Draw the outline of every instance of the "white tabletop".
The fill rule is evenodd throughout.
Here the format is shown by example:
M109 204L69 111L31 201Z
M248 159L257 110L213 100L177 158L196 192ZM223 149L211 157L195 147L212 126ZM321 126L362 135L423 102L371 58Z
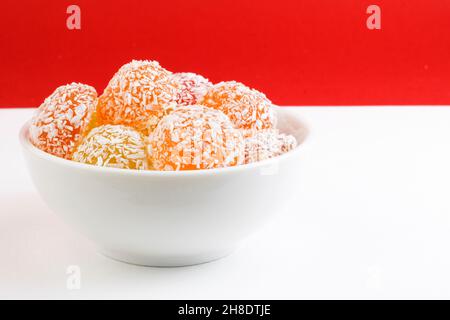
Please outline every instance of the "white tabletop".
M49 211L34 189L24 164L17 136L20 127L31 115L32 109L0 110L0 280L0 298L72 298L235 299L368 298L450 298L450 107L305 107L297 109L312 129L309 144L304 148L303 179L298 184L298 202L289 214L277 217L260 232L246 241L241 248L226 258L203 265L179 268L146 268L113 261L96 252L93 245L66 226L55 213ZM81 274L81 288L69 290L67 270L70 265L79 266Z

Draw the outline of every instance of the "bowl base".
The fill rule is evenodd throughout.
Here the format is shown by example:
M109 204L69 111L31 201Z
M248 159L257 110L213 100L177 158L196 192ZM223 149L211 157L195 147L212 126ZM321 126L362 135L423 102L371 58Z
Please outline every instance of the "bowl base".
M233 249L221 250L207 253L188 255L181 256L159 255L147 255L135 254L127 252L120 252L115 250L105 249L99 249L100 253L107 257L117 261L141 266L154 267L179 267L196 265L211 262L226 257L235 250Z

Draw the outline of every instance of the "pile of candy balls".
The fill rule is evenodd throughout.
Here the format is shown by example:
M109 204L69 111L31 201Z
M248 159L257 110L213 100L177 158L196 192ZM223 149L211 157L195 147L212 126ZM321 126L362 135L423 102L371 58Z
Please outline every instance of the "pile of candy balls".
M230 81L213 84L201 75L190 73L171 73L155 61L135 60L122 66L110 80L102 95L98 96L94 87L85 84L73 83L58 87L38 108L29 125L29 138L32 144L43 151L58 157L87 164L125 169L166 171L212 169L251 163L278 156L295 148L297 143L293 136L280 133L276 127L276 118L273 104L264 94L235 81Z

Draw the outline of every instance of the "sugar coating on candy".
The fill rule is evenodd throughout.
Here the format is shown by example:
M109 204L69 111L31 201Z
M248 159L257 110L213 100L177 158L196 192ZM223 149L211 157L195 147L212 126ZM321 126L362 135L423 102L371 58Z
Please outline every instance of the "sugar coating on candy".
M172 73L169 77L176 81L181 87L177 101L177 105L193 105L199 103L203 98L207 92L212 86L212 84L209 80L202 76L197 74L188 72L182 73Z
M230 117L235 126L242 129L251 130L260 130L273 128L275 125L275 116L272 109L272 103L264 94L254 89L249 88L241 83L234 81L222 82L215 85L210 89L202 100L202 104L212 108L220 110Z
M279 131L275 129L269 129L255 132L250 136L245 139L245 163L257 162L278 156L287 152L293 149L297 146L297 142L294 136L279 133Z
M73 160L79 162L98 166L111 167L126 169L147 169L145 150L145 145L143 136L136 130L130 127L119 125L102 125L91 130L88 134L77 147L73 155Z
M121 124L131 126L143 132L148 132L152 130L160 119L171 111L176 105L176 100L179 95L180 88L177 82L168 77L171 73L160 66L158 62L145 60L141 61L134 60L122 66L113 77L100 97L97 110L99 122L103 124Z
M181 106L161 120L149 138L148 154L151 162L156 170L170 171L175 170L190 170L215 168L233 166L242 164L244 160L244 151L245 147L243 137L240 131L235 129L229 118L223 112L198 105L192 106Z
M72 83L57 88L41 105L37 110L31 121L29 132L30 141L37 147L46 152L62 158L70 159L75 146L81 138L90 121L97 102L97 94L95 89L88 85L77 83Z

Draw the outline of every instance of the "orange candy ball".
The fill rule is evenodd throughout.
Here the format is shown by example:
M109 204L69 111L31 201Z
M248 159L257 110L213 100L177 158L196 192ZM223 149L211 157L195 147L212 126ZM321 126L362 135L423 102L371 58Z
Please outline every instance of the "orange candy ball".
M237 128L256 131L259 130L274 128L275 124L275 116L272 109L271 101L262 93L254 89L251 89L241 83L233 81L222 82L215 85L209 90L202 100L202 105L222 111L228 116Z
M212 83L207 79L200 75L193 73L187 72L182 73L174 73L168 76L179 84L181 89L177 101L177 105L193 105L199 103L203 98L207 92L212 86Z
M88 134L77 147L73 155L73 160L78 162L100 166L111 167L126 169L138 169L142 170L147 168L147 162L145 154L145 145L143 136L135 129L121 125L102 125L91 130Z
M171 73L160 66L158 62L154 61L141 61L133 60L133 61L121 67L111 80L101 96L100 96L97 110L99 123L104 124L121 124L134 127L136 129L147 133L151 131L162 117L170 112L176 105L176 100L179 95L179 85L168 77Z
M76 145L84 134L94 112L97 101L97 95L96 91L93 87L83 84L77 83L73 83L68 85L58 87L42 104L38 109L31 121L29 132L30 141L37 147L46 152L62 158L70 159Z
M227 116L220 111L197 105L191 106L182 106L163 118L150 136L148 149L149 161L156 170L191 170L217 168L242 164L244 160L244 141L241 132L235 129Z

